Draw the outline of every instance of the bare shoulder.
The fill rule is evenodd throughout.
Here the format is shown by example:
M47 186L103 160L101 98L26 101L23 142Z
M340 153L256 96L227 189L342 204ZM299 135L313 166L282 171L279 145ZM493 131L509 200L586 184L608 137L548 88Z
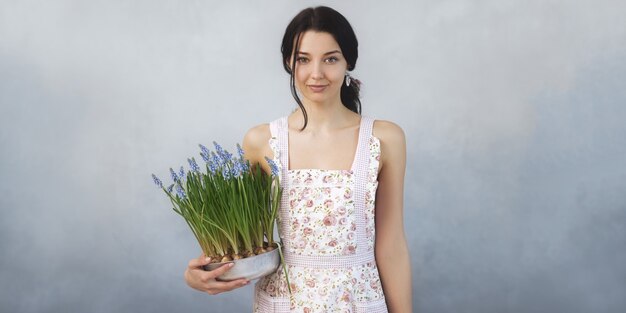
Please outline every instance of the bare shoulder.
M393 122L385 120L375 120L373 127L373 135L381 140L381 144L386 142L386 144L394 146L399 144L404 145L405 141L405 135L403 130L400 126Z
M269 123L263 123L265 124L260 124L253 127L248 130L245 135L243 141L243 145L247 146L253 149L258 149L264 147L267 142L271 137L270 126L269 128Z
M253 127L248 130L244 136L242 144L242 147L244 151L244 156L251 164L255 164L259 163L264 164L263 160L265 156L272 157L272 153L268 143L271 136L270 128L268 123L264 123Z

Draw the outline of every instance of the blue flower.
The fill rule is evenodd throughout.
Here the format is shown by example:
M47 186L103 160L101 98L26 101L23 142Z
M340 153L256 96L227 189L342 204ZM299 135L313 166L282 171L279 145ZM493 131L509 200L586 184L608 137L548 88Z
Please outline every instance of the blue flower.
M232 157L233 155L227 151L225 149L224 151L224 155L223 153L222 157L225 163L230 162L232 161Z
M178 182L179 180L179 179L175 171L171 168L169 169L170 171L171 177L173 181Z
M240 165L241 163L241 168L243 172L249 171L249 165L248 161L242 158L242 159L239 160Z
M185 172L183 166L181 166L179 171L179 175L181 180L185 179Z
M206 155L208 156L210 154L209 151L204 145L200 144L199 143L199 147L200 147L202 152L201 153Z
M209 171L211 174L215 174L220 166L221 158L215 154L216 153L211 152L211 157L209 165Z
M210 162L209 155L202 152L200 154L204 161L208 164Z
M200 169L196 162L194 158L188 158L188 162L191 168L191 170L197 173L199 173Z
M240 145L238 143L237 145L237 149L239 157L239 158L243 159L244 153L244 152Z
M232 171L232 175L237 178L238 177L243 173L244 168L241 162L235 162L231 171Z
M217 142L213 141L213 143L217 152L218 155L223 156L224 152L224 150L221 145L220 146Z
M217 153L222 159L222 165L227 163L231 161L232 159L232 154L222 148L222 146L218 144L218 143L214 141L213 143L216 149Z
M152 177L154 182L158 187L163 188L163 186L161 180L154 174L152 174Z
M225 164L225 160L217 153L211 152L211 160L218 168L224 166Z
M168 193L171 193L173 189L174 185L175 184L171 184L167 189Z
M181 185L180 184L176 184L176 191L179 198L184 199L186 198L186 195Z
M228 168L229 167L223 167L222 170L222 177L223 175L224 179L228 179L230 178L230 174L231 174Z
M279 170L278 167L275 162L267 157L265 157L265 159L269 165L272 173L272 175L277 176L279 174Z

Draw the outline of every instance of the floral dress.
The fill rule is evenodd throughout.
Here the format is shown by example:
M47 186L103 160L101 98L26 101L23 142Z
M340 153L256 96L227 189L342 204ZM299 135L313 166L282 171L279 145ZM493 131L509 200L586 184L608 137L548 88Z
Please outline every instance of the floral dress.
M356 155L350 170L297 169L289 171L288 158L288 132L287 117L283 117L270 123L271 137L269 143L274 155L274 159L280 170L280 179L283 193L279 215L279 233L284 245L283 250L292 292L290 296L282 267L275 272L261 279L255 285L254 313L277 312L366 312L370 313L387 312L384 296L374 255L375 226L374 221L375 195L378 184L377 177L380 154L380 142L372 133L373 119L366 117L361 118Z

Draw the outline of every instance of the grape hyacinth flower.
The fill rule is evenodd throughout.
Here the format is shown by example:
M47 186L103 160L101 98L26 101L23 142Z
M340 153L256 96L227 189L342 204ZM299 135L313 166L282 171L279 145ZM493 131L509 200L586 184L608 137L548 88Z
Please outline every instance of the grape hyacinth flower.
M204 146L205 145L199 144L200 150L201 148L201 153L202 153L208 156L210 154L209 150Z
M210 162L209 155L205 154L202 151L200 154L202 158L205 162L206 163L208 164Z
M279 172L278 166L276 164L273 160L267 157L265 157L265 159L268 163L270 167L273 176L278 176Z
M220 166L220 159L216 154L212 152L211 155L211 157L208 169L211 174L215 174Z
M242 172L250 171L249 170L248 162L245 159L241 158L238 163L240 164Z
M220 146L217 142L213 141L213 143L218 155L221 156L225 155L224 154L224 150L221 145Z
M209 150L203 145L201 144L197 145L199 146L201 150L200 154L204 161L208 164L210 161L210 154Z
M231 173L232 177L237 178L240 176L240 172L238 168L239 167L236 163L232 168L230 175Z
M176 173L172 168L168 169L170 170L171 177L174 182L179 182L179 178Z
M217 153L221 158L223 163L225 164L231 161L232 159L232 154L222 148L218 143L214 141L213 143L216 149Z
M232 161L233 158L232 157L233 155L227 151L225 149L224 151L223 160L224 158L225 162L229 162Z
M238 158L238 162L236 163L240 164L240 168L242 172L250 170L249 169L249 167L244 157L244 151L239 144L237 144Z
M188 158L188 162L190 166L192 171L196 173L199 173L200 171L200 169L196 162L194 158L192 157L193 158Z
M243 149L242 148L239 144L235 145L237 146L238 155L240 159L243 159L244 153Z
M185 178L185 172L183 166L181 166L179 172L179 176L181 180L184 180Z
M241 162L235 162L232 169L232 173L233 177L238 178L242 174L244 169Z
M160 179L154 174L152 174L152 177L154 182L158 187L163 188L163 185Z
M173 191L174 184L172 184L167 188L167 192L170 193Z
M180 184L177 184L176 187L176 191L179 198L184 199L186 198L185 192Z
M222 175L224 179L228 180L231 176L230 174L231 174L228 168L229 167L223 167L222 170Z

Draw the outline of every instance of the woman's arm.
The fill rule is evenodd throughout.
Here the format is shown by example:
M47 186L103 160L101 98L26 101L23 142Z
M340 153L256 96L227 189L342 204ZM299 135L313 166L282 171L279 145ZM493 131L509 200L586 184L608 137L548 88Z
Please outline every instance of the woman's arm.
M259 165L267 173L271 173L269 166L265 160L265 157L273 158L273 153L268 143L271 137L271 133L269 129L269 124L265 123L254 127L248 130L243 139L242 148L244 151L244 158L248 160L253 168Z
M379 184L376 195L375 208L376 235L375 248L376 260L389 312L396 313L403 312L412 312L412 293L410 259L403 226L403 206L404 182L406 159L406 144L403 130L396 124L386 121L375 121L374 135L380 139L381 148L380 171L378 177Z

